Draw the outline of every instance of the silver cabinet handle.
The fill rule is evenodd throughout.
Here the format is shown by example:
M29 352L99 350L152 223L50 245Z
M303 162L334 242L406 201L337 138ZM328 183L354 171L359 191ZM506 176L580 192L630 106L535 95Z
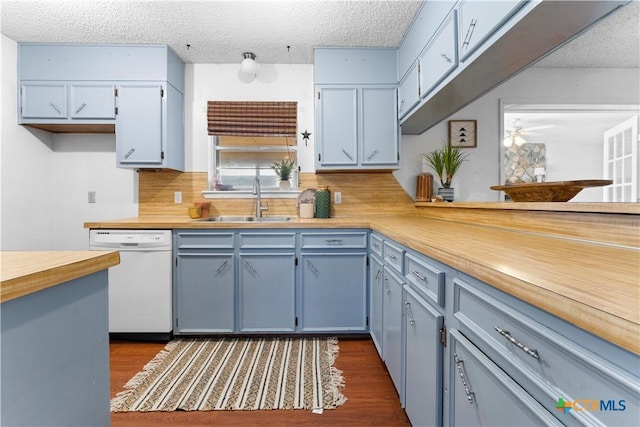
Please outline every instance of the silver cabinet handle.
M249 261L245 260L244 259L245 266L255 275L259 274Z
M375 280L378 280L381 274L381 270L378 270L375 277Z
M464 368L463 361L459 359L456 353L454 353L454 358L457 369L462 382L467 399L470 404L473 404L474 400L473 401L474 392L471 390L466 378L466 376Z
M375 250L377 250L379 249L379 245L375 243L373 244L372 245Z
M352 156L344 149L342 149L342 152L351 160L353 160Z
M388 295L390 295L391 291L389 285L389 281L387 277L385 277L384 280L384 285L385 293Z
M462 44L462 48L468 48L476 25L477 23L477 19L473 18L470 23L466 33L465 38Z
M405 302L405 308L407 316L408 321L411 326L415 326L415 320L412 315L411 306L409 302Z
M374 156L378 154L378 150L374 150L367 158L367 160L371 160Z
M316 277L319 276L319 271L312 262L308 259L306 261L308 267L311 271Z
M227 266L228 262L228 260L225 260L216 270L216 274L218 274L222 273L226 266Z
M387 254L387 258L392 260L395 261L397 260L397 257L395 255L391 254Z
M325 241L327 244L328 245L341 246L343 243L343 239L325 239Z
M403 111L404 107L404 102L405 102L403 98L400 103L399 110L401 112Z
M510 332L502 329L498 326L493 327L499 334L522 350L530 356L536 359L540 359L540 357L537 350L528 348L518 341L517 339L510 335Z
M82 103L75 112L75 114L77 114L83 110L86 106L86 103Z
M61 112L58 106L52 102L49 102L49 105L59 114L61 114Z
M440 55L446 62L451 63L452 63L452 59L448 57L445 53L443 53Z
M426 282L424 283L428 283L428 279L424 276L423 276L417 271L416 270L412 270L411 273L420 280Z
M132 148L124 155L122 160L126 160L135 152L135 148Z

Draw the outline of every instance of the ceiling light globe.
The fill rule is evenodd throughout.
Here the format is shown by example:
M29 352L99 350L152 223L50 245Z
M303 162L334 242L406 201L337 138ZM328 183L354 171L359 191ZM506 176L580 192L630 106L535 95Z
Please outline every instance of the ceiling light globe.
M241 64L241 68L244 73L248 75L255 75L257 70L257 64L253 59L249 58L245 58L242 62Z

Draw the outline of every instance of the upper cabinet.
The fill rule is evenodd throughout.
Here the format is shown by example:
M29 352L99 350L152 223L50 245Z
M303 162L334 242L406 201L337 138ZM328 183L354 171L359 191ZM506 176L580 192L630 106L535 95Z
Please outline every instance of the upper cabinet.
M315 158L316 170L355 170L388 169L397 167L399 160L399 130L397 120L397 100L396 49L387 49L317 48L315 52L314 79L316 94L315 107L316 131Z
M167 168L184 171L184 64L168 46L47 44L19 43L18 71L20 92L18 123L52 132L71 133L116 133L117 166L128 168Z
M542 57L570 40L579 33L630 0L624 0L577 2L564 2L533 0L452 0L442 1L426 0L406 34L398 50L398 75L400 82L400 123L403 134L420 134L448 117L485 93L526 68ZM414 73L418 67L420 99L416 104L413 97Z

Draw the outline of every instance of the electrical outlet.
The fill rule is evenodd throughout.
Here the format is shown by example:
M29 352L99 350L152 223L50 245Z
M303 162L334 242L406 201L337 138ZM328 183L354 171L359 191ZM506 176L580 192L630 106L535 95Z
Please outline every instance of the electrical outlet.
M341 192L334 192L334 203L337 204L341 204L342 202L342 197Z
M182 203L182 192L178 191L174 192L174 203L179 204L177 203Z
M89 191L88 194L88 203L96 203L96 192L94 191Z

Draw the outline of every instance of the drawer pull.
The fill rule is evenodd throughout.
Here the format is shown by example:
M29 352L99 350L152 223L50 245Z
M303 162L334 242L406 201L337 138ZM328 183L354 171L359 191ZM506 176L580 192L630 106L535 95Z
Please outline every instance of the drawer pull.
M340 246L343 244L343 240L341 239L325 239L326 244L329 245L336 246Z
M308 259L306 261L308 267L315 276L318 277L319 275L319 271L312 262Z
M385 277L384 280L384 285L385 293L388 295L390 295L391 291L389 285L389 281L387 277Z
M411 326L415 326L415 320L413 317L411 309L411 306L409 302L405 302L405 307L408 321Z
M397 260L397 257L395 255L391 254L387 254L387 258L392 260L395 261Z
M226 266L227 266L228 260L226 260L216 269L216 273L218 274L222 273Z
M454 358L464 389L465 393L470 404L473 404L473 400L474 392L471 390L467 381L463 363L463 361L459 359L456 353L454 353Z
M379 278L381 274L381 270L378 270L376 274L375 278L376 282Z
M426 277L421 275L418 271L414 270L412 270L411 273L420 280L425 281L423 282L428 283L428 281Z
M372 244L372 245L375 250L379 250L379 245L375 243Z
M510 335L510 332L502 329L498 326L494 326L495 330L506 339L515 345L526 353L530 356L536 359L540 359L540 357L537 350L528 348L518 341L517 339Z
M254 276L257 276L258 272L256 270L249 261L245 260L244 261L245 265L251 272Z

